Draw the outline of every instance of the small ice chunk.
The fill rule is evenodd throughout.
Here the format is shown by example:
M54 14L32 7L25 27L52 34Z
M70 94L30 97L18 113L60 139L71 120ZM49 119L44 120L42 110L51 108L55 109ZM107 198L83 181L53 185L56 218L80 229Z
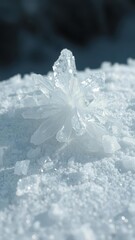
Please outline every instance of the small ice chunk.
M26 97L22 99L21 98L21 102L22 106L26 107L24 106L31 107L35 106L36 102L33 96L28 96Z
M111 154L115 152L121 148L118 142L117 141L116 137L107 135L105 135L102 137L102 141L104 152L110 154Z
M134 201L129 203L128 211L131 215L135 215L135 206Z
M73 167L75 163L75 159L76 158L72 157L68 159L68 167Z
M22 161L17 161L15 165L14 174L19 175L26 175L27 173L30 161L31 160L24 160Z
M72 239L77 240L96 240L95 235L91 228L89 226L85 225L84 225L79 229L75 230L73 234L72 235Z
M122 139L122 143L127 146L130 147L131 146L135 146L135 140L131 137L125 137Z
M48 170L48 171L52 169L54 165L53 162L46 162L45 160L43 167L44 170Z
M57 220L63 217L65 213L64 212L60 206L56 203L53 203L51 206L50 210L49 211L49 217L52 219L56 219Z
M123 158L122 163L123 166L126 171L130 171L135 172L135 157L131 156L127 156Z

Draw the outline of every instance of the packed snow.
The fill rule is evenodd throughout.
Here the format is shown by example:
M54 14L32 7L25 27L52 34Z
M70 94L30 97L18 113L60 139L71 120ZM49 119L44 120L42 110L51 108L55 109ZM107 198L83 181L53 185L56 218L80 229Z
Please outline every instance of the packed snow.
M53 66L53 70L45 76L33 73L22 77L18 75L0 83L0 240L101 240L135 240L135 235L135 61L128 58L127 65L103 63L100 69L86 69L80 72L76 70L75 60L70 50L64 49Z

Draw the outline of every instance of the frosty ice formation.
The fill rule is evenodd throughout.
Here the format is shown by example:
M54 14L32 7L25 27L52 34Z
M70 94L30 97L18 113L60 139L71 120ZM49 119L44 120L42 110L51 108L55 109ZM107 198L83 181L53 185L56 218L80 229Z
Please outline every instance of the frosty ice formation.
M84 77L82 73L78 73L76 69L74 57L70 51L65 48L61 53L59 59L54 63L53 72L46 77L38 74L32 74L32 77L38 82L38 86L44 97L44 101L39 105L29 109L23 113L23 118L36 119L43 119L43 123L39 127L34 133L31 138L31 143L38 145L42 144L47 140L56 137L57 141L63 143L69 143L74 140L78 142L82 148L82 145L88 152L96 152L103 151L107 153L112 153L119 149L120 147L115 137L110 137L104 126L106 119L106 113L104 107L104 103L101 98L100 89L104 85L105 77L103 73L96 72L88 70L86 71Z

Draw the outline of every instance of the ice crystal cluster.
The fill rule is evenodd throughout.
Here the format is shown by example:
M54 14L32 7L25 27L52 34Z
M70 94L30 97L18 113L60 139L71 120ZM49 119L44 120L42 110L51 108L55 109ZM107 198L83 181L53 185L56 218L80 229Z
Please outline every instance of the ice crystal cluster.
M100 240L135 240L135 235L135 61L131 58L126 65L103 63L100 69L95 70L87 69L80 72L76 70L73 56L68 50L64 50L54 65L53 71L46 76L34 74L27 75L22 78L18 75L8 80L0 83L0 240Z
M103 151L106 153L112 153L119 149L120 147L115 137L110 136L107 129L104 126L108 119L108 113L107 104L104 94L100 91L104 88L105 76L102 71L94 71L86 70L85 74L81 74L76 71L75 60L70 50L64 49L53 67L53 73L51 73L46 77L40 75L32 74L32 76L38 84L39 88L43 94L42 102L37 106L31 107L23 113L23 118L38 119L43 119L42 123L34 133L31 138L31 143L38 145L55 136L58 142L71 144L71 143L78 138L80 143L84 145L84 149L90 152L99 152Z

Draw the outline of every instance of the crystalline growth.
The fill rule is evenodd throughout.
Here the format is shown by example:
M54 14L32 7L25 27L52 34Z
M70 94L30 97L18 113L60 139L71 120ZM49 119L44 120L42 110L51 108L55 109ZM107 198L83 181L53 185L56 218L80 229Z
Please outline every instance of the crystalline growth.
M102 145L102 136L107 133L102 125L106 120L106 114L104 100L101 99L100 89L103 88L105 80L105 75L100 71L92 71L87 69L84 74L79 73L76 69L74 57L70 51L65 48L58 59L54 64L53 69L53 73L51 73L46 77L39 75L33 74L32 76L36 82L39 82L38 86L42 93L44 97L42 104L41 104L29 109L23 113L23 118L39 119L43 119L42 123L39 127L34 133L31 138L31 143L38 145L42 144L47 140L51 138L56 137L58 142L70 143L71 140L84 135L88 133L90 146L94 141L94 145L97 141L97 145ZM101 130L100 131L101 139L97 135L97 129ZM95 150L99 151L100 147ZM89 150L91 153L91 145ZM94 131L96 128L96 134Z
M65 49L65 50L62 51L60 56L58 60L55 63L53 67L54 75L55 79L55 83L57 87L61 89L65 92L68 91L66 90L72 91L73 89L72 85L74 81L73 80L74 77L76 77L76 70L75 61L74 57L70 51Z

